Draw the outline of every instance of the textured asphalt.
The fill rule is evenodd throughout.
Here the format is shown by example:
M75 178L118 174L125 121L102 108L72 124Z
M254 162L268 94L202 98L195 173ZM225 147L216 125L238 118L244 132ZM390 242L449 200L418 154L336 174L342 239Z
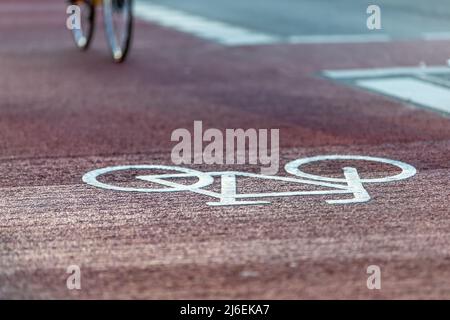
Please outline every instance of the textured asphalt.
M323 69L365 68L418 65L421 61L437 65L449 58L449 42L406 41L376 44L273 45L246 47L226 47L138 20L132 54L125 65L111 64L100 27L91 51L82 54L76 50L64 25L64 4L60 1L44 0L37 7L32 1L2 1L0 8L0 298L150 298L265 298L269 299L334 298L448 298L450 294L450 229L449 210L450 148L450 119L440 114L345 86L320 77ZM363 204L337 206L325 203L328 196L273 198L271 205L215 208L207 206L208 197L191 193L142 194L108 191L85 185L81 179L86 172L102 167L129 164L155 164L170 165L171 133L175 128L192 128L194 120L202 120L206 128L280 128L281 164L299 158L324 154L355 154L384 157L409 163L419 170L415 177L403 181L366 186L373 200ZM82 290L66 289L66 268L73 264L80 265L82 274ZM367 265L379 265L382 271L382 290L367 290ZM290 186L269 182L264 186L247 179L240 186L242 191L266 189L274 191L289 190ZM192 166L200 171L231 170L258 172L258 166ZM363 175L392 175L392 169L387 166L372 166L370 173L364 163L355 163ZM328 164L315 164L308 169L318 174L341 174L340 169Z

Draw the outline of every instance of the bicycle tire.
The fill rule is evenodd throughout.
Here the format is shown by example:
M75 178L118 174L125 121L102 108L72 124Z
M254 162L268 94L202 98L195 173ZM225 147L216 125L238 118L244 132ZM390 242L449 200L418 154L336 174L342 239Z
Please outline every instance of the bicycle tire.
M114 62L119 63L123 62L126 59L130 49L133 32L133 0L103 0L103 10L105 29L108 44L111 51ZM123 14L123 27L116 27L114 22L115 14ZM119 31L122 31L122 35L118 37Z

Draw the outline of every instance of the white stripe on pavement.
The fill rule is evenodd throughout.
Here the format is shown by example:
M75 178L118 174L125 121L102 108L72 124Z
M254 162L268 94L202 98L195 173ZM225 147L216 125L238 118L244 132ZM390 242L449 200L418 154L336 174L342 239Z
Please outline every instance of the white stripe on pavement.
M165 27L169 27L180 31L190 33L204 39L216 41L224 45L252 45L269 44L279 42L279 38L262 33L255 32L242 28L233 26L225 23L212 20L162 6L143 2L137 2L135 6L135 15L147 21L153 22Z
M166 27L194 35L200 38L217 42L223 45L231 46L248 45L260 45L284 43L293 44L305 44L376 43L388 42L402 39L398 38L393 38L387 34L341 34L280 36L248 29L186 12L160 5L142 1L136 1L134 8L134 12L136 16L144 20ZM413 38L409 38L409 40L417 39L422 40L450 40L450 32L434 32L432 33L422 33Z
M222 22L191 14L178 10L146 2L138 1L135 5L135 14L142 19L151 22L183 32L189 33L204 39L216 41L224 45L232 46L243 45L259 45L281 43L301 44L328 43L358 43L385 42L392 41L388 35L359 34L361 35L314 35L283 37L271 35L246 29Z
M450 113L450 89L436 85L420 80L409 77L399 77L395 78L362 80L356 82L357 85L364 88L375 91L407 101L421 105L443 112Z
M315 35L293 36L289 37L287 42L294 44L310 44L335 43L363 43L384 42L388 42L392 40L388 35L378 34L377 35L371 34L363 34L347 35L344 34L340 35Z
M323 73L325 76L336 79L357 78L375 78L401 75L426 74L430 73L435 74L450 74L450 68L443 66L426 66L422 67L405 67L385 68L363 69L339 70L325 70Z

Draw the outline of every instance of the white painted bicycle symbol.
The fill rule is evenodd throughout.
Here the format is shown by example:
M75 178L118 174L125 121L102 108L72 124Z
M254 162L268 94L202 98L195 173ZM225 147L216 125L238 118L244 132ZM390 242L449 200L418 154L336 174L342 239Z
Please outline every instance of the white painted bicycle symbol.
M217 202L206 202L211 206L225 206L270 204L269 201L257 200L262 198L323 195L354 195L349 199L325 200L330 204L348 204L368 202L371 198L363 184L368 183L387 183L406 179L415 175L417 171L413 166L402 162L384 158L348 155L324 155L294 160L285 165L285 171L297 178L278 176L272 176L234 171L203 172L182 167L157 165L133 165L109 167L95 170L87 173L82 178L85 183L99 188L125 192L157 193L174 192L191 192L208 196L217 199ZM343 178L325 177L306 173L300 170L300 166L311 163L331 160L348 160L377 162L394 166L402 170L399 174L387 177L367 179L361 178L356 168L352 167L343 167ZM323 190L250 193L237 193L237 177L251 178L284 182L327 188ZM136 179L164 186L162 188L144 188L126 187L100 182L98 178L104 175L126 170L138 170L175 171L175 173L148 175L136 175ZM221 182L221 193L205 189L213 184L215 177L219 177ZM198 181L190 185L180 184L173 181L178 178L197 178Z

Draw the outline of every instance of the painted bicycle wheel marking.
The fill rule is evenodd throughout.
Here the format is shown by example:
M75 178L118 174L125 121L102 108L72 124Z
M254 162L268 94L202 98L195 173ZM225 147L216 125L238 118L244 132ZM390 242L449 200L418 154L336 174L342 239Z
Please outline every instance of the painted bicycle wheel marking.
M94 170L85 174L82 180L89 185L104 189L125 192L157 193L176 192L191 192L208 196L217 199L217 202L206 202L211 206L226 206L271 204L270 202L258 199L265 198L322 195L352 195L354 198L346 199L325 200L329 204L348 204L368 202L371 198L363 184L376 183L387 183L407 179L415 175L417 171L413 166L399 161L376 157L348 155L323 155L295 160L285 164L285 171L296 177L286 177L265 175L234 171L203 172L196 170L175 166L151 165L131 165L110 167ZM379 178L367 179L361 178L356 168L352 167L343 167L343 178L333 178L310 174L300 171L301 166L309 163L332 160L336 161L343 160L367 161L391 165L401 169L401 174ZM237 193L236 183L238 177L242 177L294 183L327 188L323 190L303 191L266 192L260 193ZM102 182L97 179L103 175L126 170L154 170L175 171L175 173L148 175L136 175L136 179L163 186L163 188L146 188L124 187ZM215 177L221 178L221 193L204 189L213 183ZM181 184L167 180L175 178L197 178L198 181L190 185Z

